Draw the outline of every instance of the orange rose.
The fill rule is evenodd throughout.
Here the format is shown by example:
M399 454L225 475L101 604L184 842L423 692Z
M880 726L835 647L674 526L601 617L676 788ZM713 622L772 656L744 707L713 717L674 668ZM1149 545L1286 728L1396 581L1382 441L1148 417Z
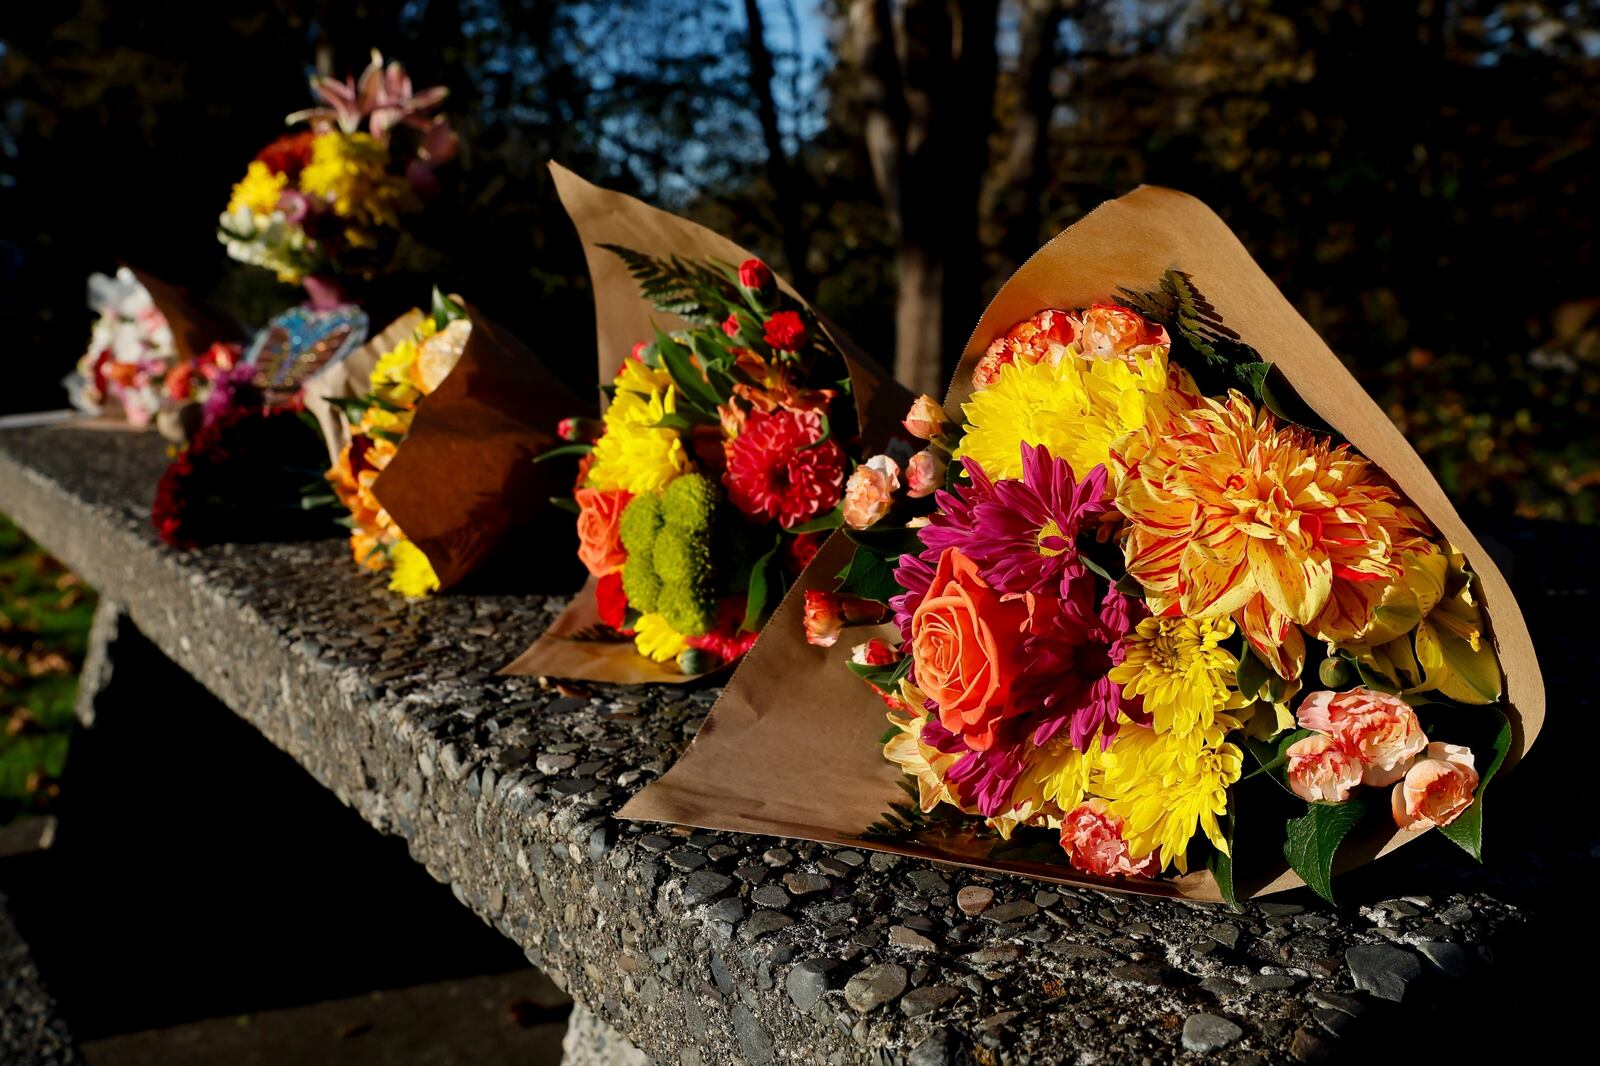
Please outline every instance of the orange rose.
M1467 747L1434 741L1428 745L1423 757L1413 764L1392 792L1392 811L1397 827L1412 832L1420 832L1431 827L1448 825L1471 806L1479 780L1472 753Z
M1005 599L979 576L977 566L956 548L946 548L941 555L929 591L911 617L911 643L916 683L938 706L943 727L962 736L971 750L986 750L993 745L999 723L1010 713L1011 687L1021 671L1020 641L1029 621L1029 609L1024 599Z
M575 491L575 498L580 507L577 528L580 543L578 557L594 577L603 577L620 569L628 557L620 541L619 526L621 514L632 497L631 493L619 490L609 491L581 488Z

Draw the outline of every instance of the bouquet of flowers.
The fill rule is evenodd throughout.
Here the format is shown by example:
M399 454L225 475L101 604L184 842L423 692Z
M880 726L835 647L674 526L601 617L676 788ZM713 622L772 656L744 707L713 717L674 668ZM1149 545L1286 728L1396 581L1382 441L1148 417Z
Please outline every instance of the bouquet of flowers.
M558 170L558 185L589 247L602 344L618 347L603 378L609 403L601 420L567 419L559 432L582 458L571 508L578 516L579 557L591 576L588 588L513 671L600 680L681 680L730 664L746 651L788 585L843 518L843 492L865 423L859 403L879 379L841 346L836 334L764 264L716 235L625 197L597 190ZM653 241L647 248L622 243L634 234Z
M888 709L889 732L874 745L911 798L886 805L860 835L884 845L1073 881L1223 899L1305 883L1328 897L1335 860L1364 859L1433 827L1478 857L1484 786L1537 729L1543 694L1524 628L1502 580L1396 433L1210 213L1188 198L1152 188L1102 210L1052 243L998 295L967 354L947 406L925 395L912 405L904 426L926 446L908 459L876 455L856 470L842 508L849 544L828 546L786 619L824 656L856 625L847 667ZM630 818L683 797L672 772L656 805L645 794ZM1129 232L1157 235L1152 249L1125 251ZM731 690L723 699L756 705L764 692ZM1095 261L1117 280L1087 278L1081 264ZM776 757L755 757L751 773L770 772Z
M233 259L273 270L284 283L325 282L342 277L369 278L387 270L403 231L404 217L420 211L439 188L434 170L454 157L458 141L446 118L430 114L448 95L442 86L416 92L399 62L386 64L375 49L370 64L358 80L323 77L311 83L322 105L288 116L288 125L307 123L309 128L281 136L262 150L236 185L219 223L218 236Z
M356 397L335 400L350 428L326 477L339 504L348 512L351 551L358 565L375 571L392 570L390 589L408 597L423 597L441 586L428 557L405 534L374 493L374 485L404 442L421 401L438 388L460 360L473 327L464 306L435 290L430 314L412 310L379 338L377 358L367 375L367 390Z
M131 427L159 425L170 438L181 439L198 426L183 427L179 413L191 404L204 405L218 383L226 394L230 375L244 354L231 326L194 305L181 291L124 265L112 276L96 273L89 278L89 306L97 315L88 348L64 383L74 407L95 415L117 410Z
M306 405L321 427L329 459L326 481L344 512L355 562L370 570L392 570L391 591L417 598L458 583L503 550L527 566L529 547L558 535L550 550L561 556L570 551L547 520L549 499L569 471L531 461L558 443L551 430L558 411L572 410L579 400L527 348L465 301L434 290L429 312L412 309L348 357L315 374L305 385ZM536 569L564 576L565 571L541 559Z

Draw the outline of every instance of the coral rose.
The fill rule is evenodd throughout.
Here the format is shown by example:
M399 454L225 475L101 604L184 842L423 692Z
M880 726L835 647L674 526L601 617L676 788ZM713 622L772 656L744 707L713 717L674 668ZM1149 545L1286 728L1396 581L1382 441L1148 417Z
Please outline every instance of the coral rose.
M1287 750L1286 776L1290 789L1299 797L1309 802L1341 803L1349 798L1351 790L1361 783L1365 766L1356 754L1330 737L1322 734L1314 734L1292 744Z
M622 512L632 497L631 493L618 490L609 491L581 488L574 492L580 511L577 521L579 544L578 556L592 576L601 577L619 570L626 561L627 554L621 543L619 525Z
M1433 741L1427 747L1425 756L1414 763L1393 790L1391 804L1396 824L1402 829L1413 832L1450 824L1471 806L1479 781L1472 752L1466 747Z
M912 613L909 630L916 684L936 703L943 728L962 737L968 747L980 752L993 746L1000 722L1012 712L1012 689L1023 669L1022 645L1030 614L1025 597L1004 597L982 579L975 564L954 547L943 550L927 593Z
M1123 834L1123 820L1112 813L1104 800L1092 797L1063 816L1060 833L1061 846L1072 867L1096 876L1108 877L1129 876L1151 876L1158 871L1158 862L1153 852L1136 861L1131 855L1127 841Z
M1362 783L1372 786L1385 786L1401 779L1414 759L1429 744L1413 708L1399 697L1360 687L1341 693L1323 690L1310 694L1297 712L1298 725L1327 735L1360 759L1364 768Z
M886 517L893 502L893 493L901 487L899 466L888 455L876 455L857 467L851 474L845 486L843 501L843 522L852 529L865 530Z

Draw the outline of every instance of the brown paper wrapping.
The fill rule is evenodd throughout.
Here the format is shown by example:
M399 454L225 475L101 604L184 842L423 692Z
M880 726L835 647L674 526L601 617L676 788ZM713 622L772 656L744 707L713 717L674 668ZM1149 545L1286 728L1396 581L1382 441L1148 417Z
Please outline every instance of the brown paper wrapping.
M550 497L571 491L572 467L563 462L534 463L535 457L559 442L554 433L559 420L587 406L518 339L470 305L465 305L473 326L459 361L437 388L419 404L404 442L373 485L374 494L405 534L427 556L444 589L458 583L514 536L539 557L551 552L570 557L576 546L567 518L550 516Z
M186 361L196 359L215 343L243 340L238 324L196 302L185 289L166 282L130 264L129 269L149 293L155 306L165 317L173 333L174 345L180 359Z
M793 588L733 677L686 753L669 772L625 805L618 817L799 838L882 850L1068 884L1213 901L1221 899L1215 879L1205 870L1167 881L1102 881L1061 866L991 860L965 835L895 846L862 839L858 835L904 794L897 785L900 771L882 758L883 704L843 664L837 650L812 647L803 638L803 589L828 587L849 556L850 542L836 534ZM1278 366L1313 410L1388 474L1473 567L1506 682L1504 701L1515 735L1504 766L1509 769L1533 742L1544 718L1544 687L1527 626L1504 578L1403 436L1257 265L1225 224L1201 202L1181 192L1148 186L1102 206L1047 244L1014 274L985 311L959 365L946 405L953 413L970 394L970 370L994 338L1042 309L1081 307L1110 299L1119 287L1151 290L1169 267L1186 271L1229 328ZM1303 883L1279 858L1248 856L1235 871L1237 893L1252 896L1287 890ZM1349 869L1422 835L1376 830L1342 847L1335 870ZM1262 857L1268 868L1249 868Z
M594 291L599 381L611 382L635 343L653 337L655 326L669 332L687 326L680 318L656 311L639 293L638 285L620 258L602 245L618 245L659 257L677 256L689 260L719 260L737 265L752 254L716 232L623 194L592 185L557 164L550 164L556 187L582 241ZM546 633L502 672L515 675L545 676L618 683L680 683L696 679L639 656L630 640L574 641L572 635L588 631L598 623L591 583L575 597ZM819 315L819 321L845 358L865 447L876 451L895 433L913 397L834 326ZM780 277L776 283L789 298L805 303L789 283Z

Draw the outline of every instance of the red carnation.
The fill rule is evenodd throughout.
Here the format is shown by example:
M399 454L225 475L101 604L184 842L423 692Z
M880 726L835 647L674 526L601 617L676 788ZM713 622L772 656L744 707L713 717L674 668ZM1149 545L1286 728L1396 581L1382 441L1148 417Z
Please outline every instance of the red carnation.
M597 611L603 624L617 631L624 631L626 621L627 601L623 591L621 571L619 569L598 579L595 591Z
M750 258L743 261L738 268L739 281L741 286L748 290L757 291L764 290L773 280L772 272L762 261L756 258Z
M741 434L728 445L728 466L722 477L734 505L745 514L763 520L777 520L785 529L801 524L832 509L839 500L845 476L846 460L843 450L831 438L818 444L824 433L820 411L797 412L780 407L770 412L751 410Z
M766 342L775 349L781 351L798 351L805 345L807 338L807 330L800 315L793 311L782 311L776 313L768 319L764 325Z
M732 338L736 338L740 335L741 326L736 314L732 313L721 323L722 331L728 336Z
M645 364L644 355L650 346L648 342L640 341L634 344L631 350L630 358L635 362L641 364Z
M282 135L259 152L256 159L266 164L273 173L287 175L291 181L296 181L301 171L310 160L314 135L309 131Z

